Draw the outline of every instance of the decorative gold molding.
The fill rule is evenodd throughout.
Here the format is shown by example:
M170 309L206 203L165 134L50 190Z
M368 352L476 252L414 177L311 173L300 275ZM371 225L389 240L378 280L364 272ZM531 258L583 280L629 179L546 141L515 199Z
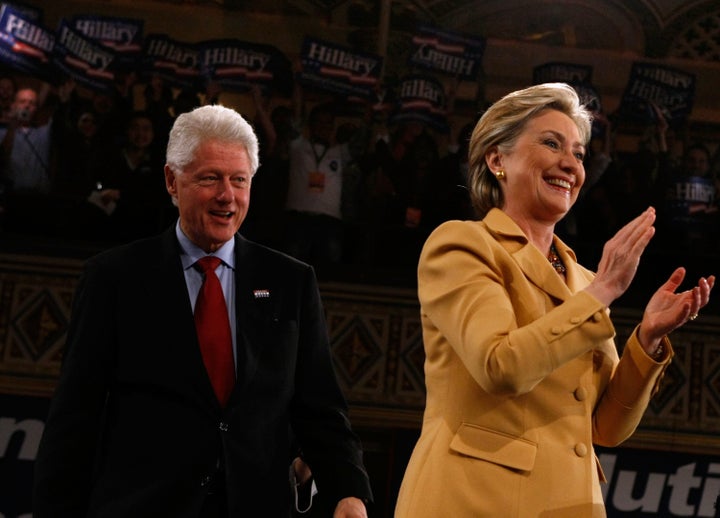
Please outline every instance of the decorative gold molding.
M357 427L385 429L420 429L425 400L423 373L424 356L419 306L414 289L366 284L320 283L338 378L349 404L351 418ZM50 397L60 368L61 355L70 314L71 301L82 266L82 260L30 255L0 254L0 395ZM680 452L720 454L720 337L720 317L703 315L698 320L675 332L671 338L676 355L638 430L623 446ZM623 344L641 317L641 311L631 308L613 308L618 344Z

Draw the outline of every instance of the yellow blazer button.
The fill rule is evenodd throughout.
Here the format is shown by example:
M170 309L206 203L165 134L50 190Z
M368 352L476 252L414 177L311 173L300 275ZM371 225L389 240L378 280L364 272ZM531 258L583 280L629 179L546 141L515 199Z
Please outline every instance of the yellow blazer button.
M551 328L551 333L557 335L561 334L562 332L562 328L558 326L556 326Z
M572 317L570 320L571 323L574 324L579 324L581 322L581 318L579 317Z
M574 392L574 397L575 397L577 401L584 401L587 397L588 393L586 388L581 386L577 388L576 388Z
M587 447L584 443L579 443L575 445L574 450L577 456L579 457L583 457L587 455L588 451Z

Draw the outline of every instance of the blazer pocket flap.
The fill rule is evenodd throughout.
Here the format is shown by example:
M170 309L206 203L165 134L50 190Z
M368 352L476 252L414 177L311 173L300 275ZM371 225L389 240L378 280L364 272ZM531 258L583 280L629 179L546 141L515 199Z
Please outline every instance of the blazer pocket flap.
M495 463L510 468L525 471L531 471L534 465L537 449L537 444L529 440L474 425L463 423L450 443L450 448L461 454Z

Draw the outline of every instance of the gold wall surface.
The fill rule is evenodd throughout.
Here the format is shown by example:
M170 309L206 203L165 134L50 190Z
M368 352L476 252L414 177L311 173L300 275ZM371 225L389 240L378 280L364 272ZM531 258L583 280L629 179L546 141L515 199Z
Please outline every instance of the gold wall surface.
M349 283L320 283L338 378L350 405L354 426L381 429L419 429L424 402L423 353L419 308L414 289ZM0 395L50 397L60 368L72 297L82 266L81 259L0 253ZM664 378L661 388L649 407L638 431L627 444L636 447L720 455L720 439L716 436L720 425L720 317L702 314L700 319L675 332L671 338L676 355ZM622 344L640 319L640 311L632 308L612 308L618 343Z

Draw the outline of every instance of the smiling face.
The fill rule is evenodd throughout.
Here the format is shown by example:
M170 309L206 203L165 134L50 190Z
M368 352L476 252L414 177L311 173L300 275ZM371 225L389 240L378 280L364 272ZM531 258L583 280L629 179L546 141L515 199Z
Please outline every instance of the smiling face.
M528 121L524 129L510 150L501 150L497 147L491 148L486 155L487 164L492 172L505 171L505 178L499 181L504 195L505 203L502 209L523 227L523 222L554 225L568 212L576 200L581 187L585 180L583 161L585 149L576 125L566 114L549 108Z
M179 210L181 228L191 241L208 253L215 251L234 236L246 216L249 206L252 171L247 151L243 145L212 140L201 143L194 154L194 159L180 174L165 165L166 188L175 199Z

